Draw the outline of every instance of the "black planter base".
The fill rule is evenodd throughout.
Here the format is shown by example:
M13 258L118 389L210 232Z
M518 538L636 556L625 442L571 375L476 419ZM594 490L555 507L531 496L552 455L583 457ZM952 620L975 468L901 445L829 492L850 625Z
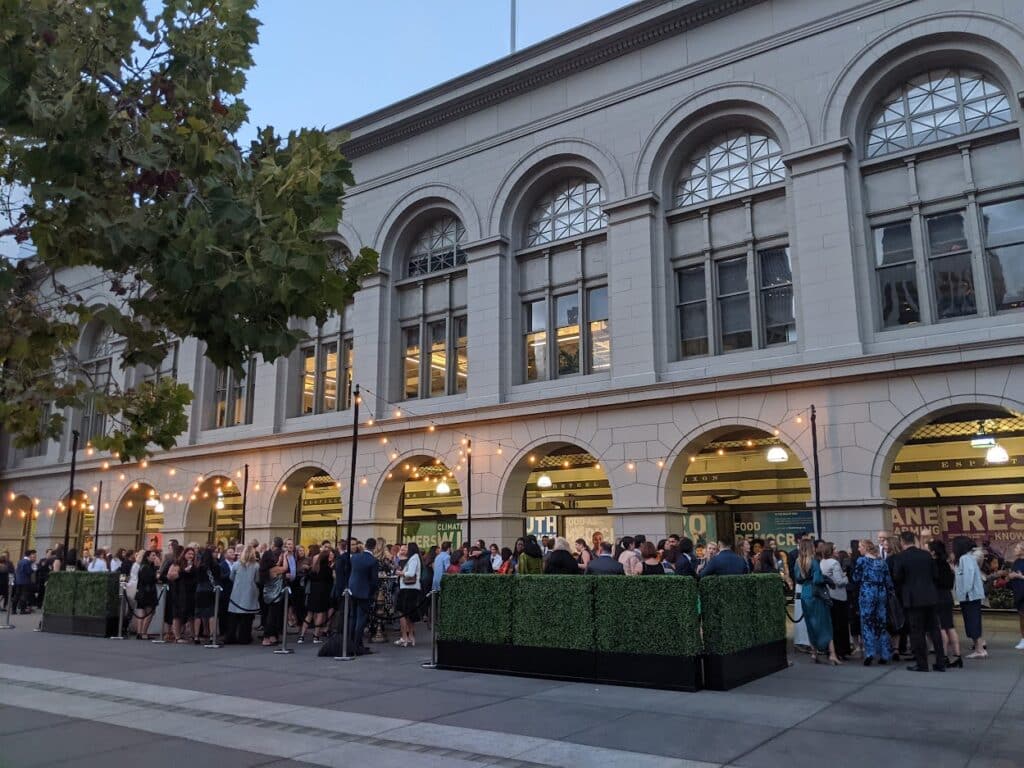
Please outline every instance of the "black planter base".
M788 666L785 639L725 655L707 654L704 659L704 687L711 690L723 691L732 689L754 680L784 669Z
M605 653L599 652L507 645L496 645L451 641L438 641L438 668L451 670L470 671L582 682L687 691L699 691L701 679L699 658L683 657L641 654Z
M42 620L42 630L48 632L89 636L105 638L115 636L118 630L117 617L97 617L54 615L44 613Z

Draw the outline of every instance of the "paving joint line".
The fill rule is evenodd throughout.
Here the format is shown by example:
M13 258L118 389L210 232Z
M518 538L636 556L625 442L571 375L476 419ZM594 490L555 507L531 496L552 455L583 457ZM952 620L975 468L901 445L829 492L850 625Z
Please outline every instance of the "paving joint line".
M371 736L366 736L310 726L300 726L248 716L197 710L174 704L165 704L160 707L165 712L201 718L207 718L237 725L246 725L281 732L294 733L342 742L381 747L413 754L420 754L431 749L429 745L418 744ZM99 692L84 691L66 686L18 680L0 677L7 684L48 693L71 695L118 704L138 706L149 706L152 702ZM506 768L551 768L547 764L451 748L446 749L459 759Z

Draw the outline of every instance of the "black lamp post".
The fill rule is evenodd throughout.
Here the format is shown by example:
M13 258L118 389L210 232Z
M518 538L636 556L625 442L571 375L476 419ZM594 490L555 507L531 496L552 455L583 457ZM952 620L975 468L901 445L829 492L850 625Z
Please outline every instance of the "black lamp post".
M359 407L361 403L360 388L356 383L353 393L353 414L350 482L347 516L346 550L351 558L351 547L353 523L354 499L356 479L359 428Z
M472 441L468 438L466 447L467 465L466 491L467 525L467 540L472 547L472 462Z
M244 549L246 538L246 520L247 498L247 492L249 476L249 464L244 464L242 497L241 520L241 543Z
M79 438L79 434L78 430L72 430L72 445L70 479L70 487L66 515L65 536L64 534L63 549L62 568L66 570L68 564L69 550L70 524L75 491L75 484L76 462Z
M822 517L820 497L820 475L818 449L818 441L816 415L816 410L813 404L810 407L810 416L812 435L812 449L814 485L815 517L815 524L816 538L822 538Z

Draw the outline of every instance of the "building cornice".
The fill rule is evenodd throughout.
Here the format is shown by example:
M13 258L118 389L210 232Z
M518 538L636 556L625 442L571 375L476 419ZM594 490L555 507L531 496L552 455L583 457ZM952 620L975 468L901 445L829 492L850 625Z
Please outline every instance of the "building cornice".
M346 156L354 158L475 112L642 48L758 4L764 0L694 0L666 3L662 0L642 0L569 31L336 128L352 136L343 146ZM667 11L617 31L631 19L656 12L660 6L669 6ZM398 116L412 111L404 118Z

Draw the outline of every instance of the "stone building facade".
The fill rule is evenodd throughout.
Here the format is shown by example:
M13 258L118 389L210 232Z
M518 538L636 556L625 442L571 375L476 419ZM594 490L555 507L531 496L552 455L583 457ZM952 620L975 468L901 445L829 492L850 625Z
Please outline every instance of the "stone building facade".
M317 342L274 364L255 364L244 382L213 370L195 340L181 340L160 372L116 370L117 342L100 328L83 329L82 355L130 385L138 376L170 374L192 385L197 396L179 448L126 467L84 448L79 455L73 527L86 542L91 524L101 546L135 546L149 530L192 541L217 536L219 510L235 509L247 466L244 530L258 536L309 528L320 538L346 510L351 480L356 536L410 537L403 523L457 519L471 537L508 544L530 526L552 524L561 533L702 533L693 516L735 507L749 513L821 510L821 534L842 543L894 524L894 509L934 521L945 505L984 507L985 531L1024 536L1024 439L1024 159L1020 131L1024 78L1024 5L1004 0L883 0L678 0L644 0L348 124L356 178L337 237L339 250L375 247L381 263L344 315L309 331ZM89 414L71 413L67 437L34 450L7 450L1 540L14 548L30 533L39 546L61 539L66 519L71 425L95 433ZM1006 448L1007 461L988 462L968 443L979 432ZM362 388L360 443L352 475L352 383ZM105 286L85 271L66 278L100 302ZM160 516L140 512L150 495L161 502ZM816 408L818 452L813 451L810 405ZM763 462L772 447L785 450L782 462Z

